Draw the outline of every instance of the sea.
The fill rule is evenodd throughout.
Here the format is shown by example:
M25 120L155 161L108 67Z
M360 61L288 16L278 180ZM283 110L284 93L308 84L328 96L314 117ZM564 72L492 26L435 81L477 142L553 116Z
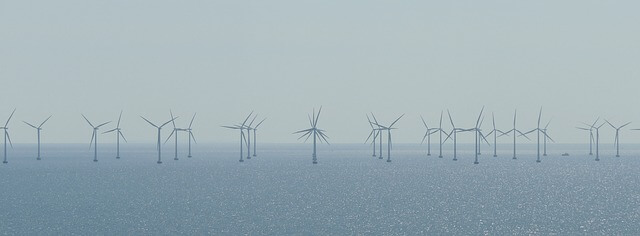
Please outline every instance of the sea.
M446 145L440 158L437 144L431 144L431 156L427 156L427 144L394 144L389 163L385 144L382 158L372 156L372 146L364 144L318 144L318 164L312 164L312 145L308 143L288 144L257 144L257 155L240 163L239 144L202 144L193 145L193 157L187 157L186 144L179 147L178 160L174 160L174 146L169 144L162 146L162 164L157 164L157 153L155 144L121 144L121 159L115 159L115 144L98 144L98 162L93 162L93 150L86 144L42 144L42 160L36 160L36 146L32 144L17 144L8 151L8 164L0 164L0 234L7 235L532 235L640 235L640 145L624 143L617 158L612 144L601 144L598 150L600 161L595 161L595 155L589 155L589 144L550 144L540 163L536 162L536 145L518 144L517 160L513 159L512 146L507 143L498 145L496 158L491 147L483 146L478 164L474 164L474 144L458 144L457 161L453 161L452 145Z

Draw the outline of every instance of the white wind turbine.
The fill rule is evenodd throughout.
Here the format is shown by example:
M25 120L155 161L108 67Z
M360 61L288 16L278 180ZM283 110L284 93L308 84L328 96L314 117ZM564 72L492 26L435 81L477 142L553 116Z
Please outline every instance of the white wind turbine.
M616 147L616 157L620 157L619 152L619 133L620 129L621 129L626 126L630 124L632 122L629 122L621 126L617 127L616 127L607 120L605 120L607 124L608 123L616 132L615 135L615 139L614 143Z
M530 140L526 135L516 128L516 124L517 110L514 111L514 116L513 129L510 130L498 136L499 137L506 135L507 135L512 132L513 134L513 158L511 159L517 159L516 154L516 137L518 136L517 133L519 133L521 137L522 136Z
M459 132L463 132L472 131L472 129L468 129L456 128L456 127L453 121L450 113L448 109L447 110L448 114L452 128L452 130L447 136L445 140L445 143L453 134L453 146L454 144L453 157L454 155L453 161L457 161L457 133Z
M300 139L306 136L305 143L312 135L313 137L313 152L312 156L313 164L317 164L316 142L319 138L321 143L323 141L328 144L327 138L329 137L324 134L325 131L321 129L318 129L317 126L318 121L322 108L321 106L317 114L315 114L315 108L313 112L313 117L309 117L309 120L311 128L295 132L292 134L296 134L303 133L298 139Z
M196 113L194 113L194 114L187 129L186 128L186 132L188 132L188 158L191 158L192 156L191 148L192 146L191 142L193 139L193 142L197 144L195 137L193 134L192 129L192 125L196 115Z
M536 128L521 135L525 135L530 133L535 132L537 133L537 157L536 162L539 163L541 162L540 153L540 133L541 133L547 138L553 141L553 139L547 135L545 130L541 129L540 126L541 120L542 108L540 108L540 110Z
M111 121L103 123L99 125L95 126L82 114L81 113L82 116L92 128L93 129L92 136L90 143L90 147L88 148L91 148L92 143L94 147L94 160L92 161L96 162L98 161L97 156L97 146L98 142L97 141L98 135L98 131L100 127L105 125L111 122ZM94 142L95 140L95 144Z
M241 125L229 126L222 126L222 127L230 129L239 130L240 132L240 158L239 162L244 162L244 158L243 151L244 146L247 141L247 138L245 138L244 129L246 129L246 127L245 125L247 121L251 116L253 114L253 110L246 118Z
M253 136L254 140L253 145L254 150L253 155L255 157L257 156L256 145L257 147L257 142L256 135L258 128L266 119L265 117L264 119L259 122L253 129L252 127L253 132Z
M383 133L383 129L378 126L378 128L376 128L377 132L377 136L379 141L379 154L378 158L381 159L383 159ZM377 126L378 122L374 114L372 113L371 113L373 120L374 118L373 124Z
M376 140L378 136L379 132L380 133L378 128L375 128L374 125L370 119L368 115L366 115L367 117L367 119L372 130L371 131L365 142L366 144L370 138L373 137L372 142L373 149L373 153L372 156L375 157L376 157Z
M141 118L157 129L157 143L158 159L157 163L160 164L162 163L161 158L161 131L162 127L163 127L169 123L173 122L174 120L178 118L178 117L173 118L170 120L166 122L161 125L160 126L156 125L144 117L141 116Z
M429 128L429 127L422 116L421 115L421 119L426 129L425 135L423 137L421 144L424 143L425 139L427 139L427 156L431 156L430 149L430 136L435 133L439 131L438 130L437 128Z
M32 127L37 130L37 160L41 160L41 138L40 140L41 134L42 126L52 117L50 116L44 120L39 126L35 126L25 121L22 121L26 124Z
M12 148L13 148L11 140L9 135L8 128L9 130L8 126L9 122L11 119L16 110L15 108L7 120L4 127L0 127L0 129L3 129L4 131L4 158L3 163L6 164L8 163L7 158L7 140Z
M589 141L590 146L589 147L589 155L593 155L592 148L593 150L594 136L593 131L596 124L599 120L600 118L598 117L592 124L588 124L583 122L580 122L590 128L575 127L582 130L589 131L590 136Z
M493 134L494 140L494 146L493 144L494 152L493 157L497 157L497 141L498 133L500 133L502 137L502 135L507 135L509 134L500 130L496 129L495 118L494 113L492 113L492 119L493 129L486 135L488 136L492 134Z
M121 131L120 125L122 113L122 110L119 116L116 128L114 129L103 132L103 134L109 133L112 132L116 132L116 138L117 150L116 159L120 159L120 136L126 142L127 142L126 138L124 136Z
M384 126L377 123L375 124L378 126L382 129L387 131L388 143L388 149L387 158L387 162L391 162L391 158L392 140L391 131L392 129L396 129L398 128L393 128L393 125L397 123L404 115L404 114L399 117L387 127Z
M171 110L170 109L171 120L172 126L173 124L173 129L169 136L167 138L165 142L165 144L167 143L169 139L173 136L175 137L175 145L174 149L175 151L174 160L179 160L178 155L178 132L183 131L187 131L187 129L179 128L176 127L175 122L175 118L173 115Z

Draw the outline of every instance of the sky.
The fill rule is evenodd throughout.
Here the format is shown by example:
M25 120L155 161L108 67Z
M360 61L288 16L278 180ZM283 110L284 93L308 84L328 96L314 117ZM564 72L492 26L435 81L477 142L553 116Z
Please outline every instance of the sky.
M640 83L640 33L638 29L640 1L549 0L533 1L390 1L379 0L327 1L290 0L258 1L78 0L0 1L0 119L3 124L13 109L18 109L9 126L13 143L35 143L35 130L21 122L39 123L50 115L54 115L44 127L43 143L88 143L92 130L80 115L84 114L94 123L116 121L121 109L123 134L132 142L155 142L156 131L138 116L144 116L157 123L168 121L170 108L178 117L177 126L186 127L194 111L198 114L192 127L199 142L236 142L237 132L219 127L240 123L252 110L266 119L258 133L260 141L274 143L300 143L292 132L308 128L307 114L323 105L318 126L326 131L332 143L363 143L370 130L365 114L373 112L382 124L388 124L402 114L407 114L395 125L394 142L419 143L424 135L421 114L430 125L437 126L441 110L445 114L444 129L451 129L445 113L449 109L457 127L473 127L481 108L485 107L484 130L491 130L491 113L495 114L497 129L511 129L514 110L518 109L518 129L535 129L539 109L543 107L542 124L552 119L548 133L560 143L587 143L589 134L574 127L602 116L616 125L632 121L628 128L640 128L640 113L637 108ZM640 132L624 129L621 134L623 143L640 142ZM605 127L601 133L603 142L613 143L613 129ZM459 136L460 142L472 142L473 134ZM101 142L115 142L115 137L101 137Z

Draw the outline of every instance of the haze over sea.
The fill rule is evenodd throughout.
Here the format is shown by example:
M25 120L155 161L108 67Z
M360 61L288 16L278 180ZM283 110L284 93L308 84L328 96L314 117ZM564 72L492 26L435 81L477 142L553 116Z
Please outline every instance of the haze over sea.
M426 145L395 144L391 163L372 157L370 146L361 144L336 144L319 146L319 164L312 166L310 144L259 144L258 156L239 164L238 146L231 144L197 144L193 158L186 158L185 148L180 151L180 161L174 161L172 145L163 146L163 165L156 164L155 145L129 144L122 146L122 159L116 161L114 144L104 144L99 146L99 162L94 163L92 153L85 144L43 144L43 160L36 162L34 145L18 144L9 154L9 164L0 166L0 233L22 235L60 234L64 235L183 234L299 234L331 235L342 234L454 234L458 235L481 234L503 235L510 234L638 234L640 230L640 145L622 145L621 157L615 158L611 144L600 144L601 162L594 161L594 156L588 156L588 144L549 144L549 157L544 157L542 163L535 163L535 145L519 145L519 160L513 160L509 144L500 144L497 158L492 157L491 148L484 146L479 165L473 165L472 144L459 145L459 162L452 161L452 149L447 145L442 159L437 157L437 145L432 145L432 156L426 157ZM569 157L559 156L564 152L571 153Z

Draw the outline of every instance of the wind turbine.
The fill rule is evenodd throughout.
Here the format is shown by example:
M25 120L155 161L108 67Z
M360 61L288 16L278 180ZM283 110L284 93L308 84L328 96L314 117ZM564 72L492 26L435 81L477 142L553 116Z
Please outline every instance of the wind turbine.
M547 138L548 138L545 134L543 141L544 139L543 152L543 156L547 156ZM546 135L547 132L547 129L551 121L550 119L546 125L545 125L544 129L542 129Z
M90 147L88 148L91 148L92 143L94 147L94 160L92 161L96 162L98 161L97 156L97 142L98 132L97 132L101 126L103 126L111 122L111 121L100 124L96 126L95 126L82 114L81 113L82 116L93 129L92 137L90 143ZM95 144L94 144L94 140L95 140Z
M221 127L237 130L241 131L240 132L240 158L239 162L244 162L244 160L243 149L247 138L245 138L244 129L246 129L246 127L245 125L247 121L253 113L253 110L246 118L241 125L227 126L223 126Z
M8 131L8 124L12 117L15 112L16 109L14 107L14 109L10 116L7 120L4 127L0 127L0 129L3 129L4 131L4 158L3 163L6 164L8 163L7 158L7 140L8 140L11 147L13 148Z
M516 154L516 141L517 133L519 133L521 137L522 136L523 136L529 140L530 140L526 135L516 128L516 124L517 110L514 111L514 116L513 129L507 131L501 135L497 136L500 137L506 135L509 133L513 132L513 158L511 159L517 159Z
M367 119L372 130L371 131L365 142L366 144L370 138L373 137L372 142L373 148L373 152L372 156L375 157L376 157L376 140L378 136L379 132L378 129L373 126L373 124L368 115L366 115L367 117Z
M37 131L37 142L38 140L37 149L37 160L41 160L41 155L40 148L41 144L40 139L40 134L42 129L41 127L52 117L50 116L46 119L38 126L37 127L25 121L22 121L26 124L36 129Z
M126 138L124 136L121 131L120 124L122 114L122 110L121 112L118 119L117 126L115 129L109 130L102 133L104 134L112 132L116 132L117 148L117 152L116 159L120 159L120 136L126 142L127 142Z
M178 118L179 117L172 117L172 119L166 122L161 125L160 126L156 125L144 117L140 116L140 117L154 127L157 128L157 145L158 155L158 159L157 163L160 164L162 163L161 158L161 131L162 127L163 127L169 123L173 122L174 120Z
M251 130L253 129L252 125L256 119L257 118L257 114L256 114L248 125L246 126L245 127L247 131L247 137L246 141L247 147L247 159L251 159Z
M453 161L457 161L457 133L459 132L472 131L468 129L455 128L457 127L455 126L449 111L447 108L448 115L452 126L453 127L451 132L448 134L446 140L445 138L445 142L450 138L453 133L454 155L452 156L454 156Z
M257 147L256 135L258 128L266 119L265 117L264 119L259 122L253 129L252 127L253 132L254 142L253 141L253 146L254 150L253 155L255 157L257 156L256 145Z
M546 134L546 131L540 128L541 116L542 112L542 108L540 108L540 110L536 128L523 134L523 135L535 132L537 133L537 157L536 162L539 163L541 162L540 155L540 133L541 133L547 138L548 138L553 141L553 139Z
M384 126L376 123L376 125L380 127L382 129L387 131L388 143L388 149L387 158L387 162L391 162L391 157L392 141L391 130L397 128L393 128L393 125L397 123L404 115L404 114L399 117L387 127Z
M175 137L175 151L174 160L179 160L178 157L178 132L183 131L187 131L187 129L179 128L176 127L175 122L175 118L173 115L171 109L170 112L171 118L171 122L173 125L173 129L169 136L167 138L165 142L165 144L167 143L169 139L173 136Z
M442 121L443 111L441 111L439 126L439 127L436 132L439 132L439 158L443 158L442 153L442 146L444 142L443 143L442 136L443 132L446 136L447 132L442 129ZM477 150L476 151L477 153Z
M500 130L496 129L495 121L495 117L493 111L492 113L492 119L493 129L486 135L488 136L492 134L493 134L494 138L494 143L493 148L494 146L494 152L493 157L497 157L497 141L498 133L501 133L501 135L507 135L509 134Z
M596 159L594 160L598 161L600 160L599 157L599 129L606 123L604 123L597 127L594 127L592 128L596 130L596 137L595 141L596 147Z
M438 130L437 128L429 128L423 117L421 115L421 119L426 129L427 129L423 138L421 142L421 144L424 143L425 139L427 139L428 146L427 149L427 156L431 156L430 149L430 135L435 133L439 131Z
M186 128L186 132L188 132L188 158L190 158L192 157L191 150L191 142L193 139L193 142L197 144L196 140L194 134L193 136L192 128L191 128L196 115L196 113L194 113L194 114L187 129Z
M582 124L583 124L589 127L590 128L575 127L582 130L589 131L590 137L590 138L589 145L590 143L589 150L589 155L593 155L592 150L592 148L594 140L593 130L596 124L599 120L600 118L598 117L590 126L589 124L582 122Z
M313 112L313 117L309 117L309 120L311 128L295 132L292 134L297 134L302 133L304 134L297 139L300 139L306 136L305 143L312 135L313 137L313 152L312 156L313 160L313 164L317 164L316 145L316 140L320 138L320 142L324 141L328 144L327 138L329 137L324 134L325 131L321 129L318 129L317 126L318 121L322 108L321 106L317 114L315 114L315 108Z
M377 135L379 138L379 159L383 159L383 150L382 152L383 144L383 132L382 134L383 129L378 126L378 122L374 114L372 113L371 112L372 117L374 120L373 124L374 124L379 127L375 130L377 130Z
M620 157L619 152L619 133L620 129L630 124L632 122L629 122L619 127L616 127L609 122L608 120L605 120L612 128L616 130L615 137L615 141L614 141L616 148L616 157Z
M480 128L482 123L481 119L484 108L484 106L483 106L481 111L477 119L477 120L476 124L474 128L469 130L470 131L475 131L475 149L474 154L475 152L475 157L474 164L479 164L478 158L480 142L481 142L480 138L484 139L485 142L489 145L490 145L483 134L482 133Z

